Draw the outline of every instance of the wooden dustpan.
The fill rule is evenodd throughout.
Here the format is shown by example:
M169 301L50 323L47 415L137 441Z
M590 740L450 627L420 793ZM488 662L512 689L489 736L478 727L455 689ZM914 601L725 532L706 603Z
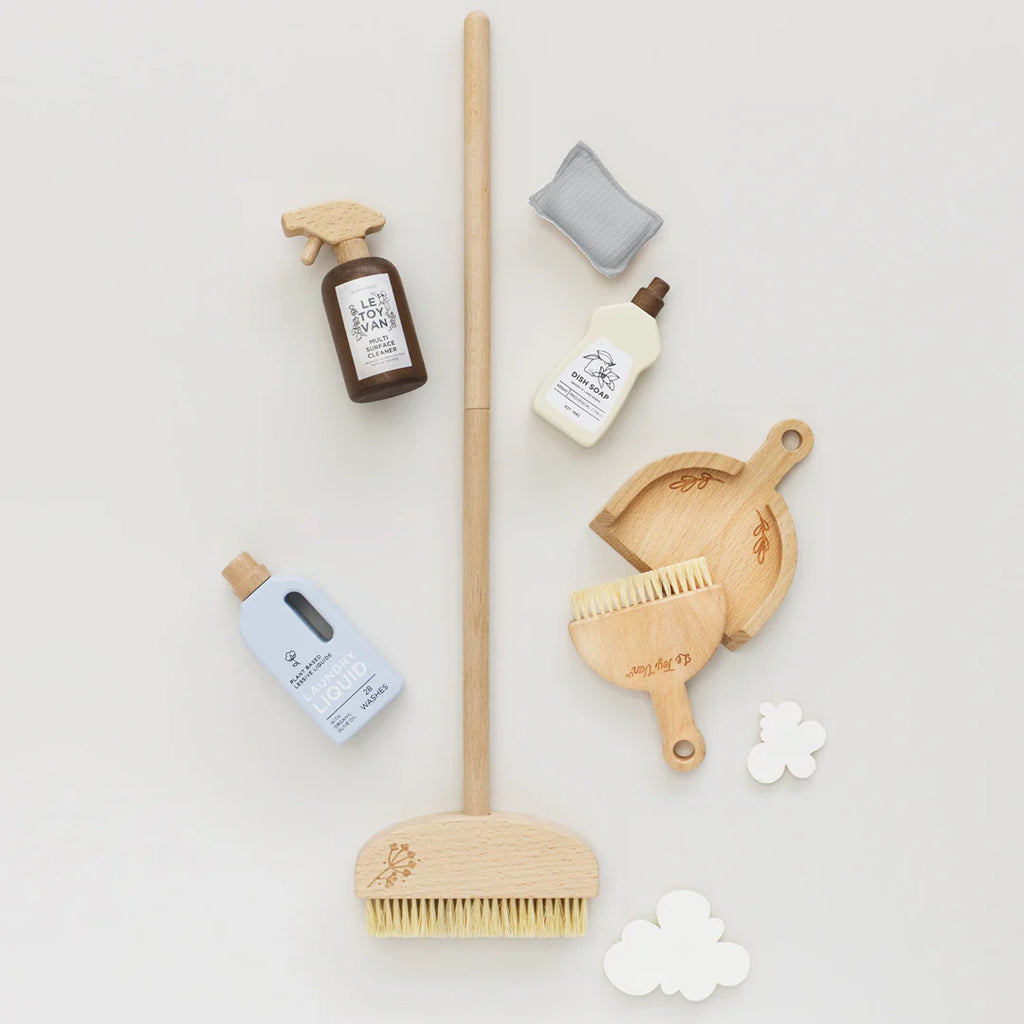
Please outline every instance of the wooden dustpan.
M705 555L715 582L723 587L728 601L723 643L733 651L755 635L778 607L792 583L797 561L797 540L792 517L776 487L789 470L809 454L815 441L810 426L793 418L776 423L764 444L746 463L718 453L693 452L667 456L637 471L613 496L589 526L637 568L644 571Z

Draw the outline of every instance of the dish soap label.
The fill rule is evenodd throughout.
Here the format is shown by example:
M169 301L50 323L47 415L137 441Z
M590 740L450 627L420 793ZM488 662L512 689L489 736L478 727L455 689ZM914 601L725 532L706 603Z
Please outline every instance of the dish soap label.
M572 423L592 434L597 434L607 416L613 411L623 394L620 384L628 380L633 361L631 356L604 337L599 337L569 363L551 386L546 401Z
M335 290L345 330L349 340L356 374L360 381L387 371L409 367L412 363L389 275L381 273L345 282L336 286Z

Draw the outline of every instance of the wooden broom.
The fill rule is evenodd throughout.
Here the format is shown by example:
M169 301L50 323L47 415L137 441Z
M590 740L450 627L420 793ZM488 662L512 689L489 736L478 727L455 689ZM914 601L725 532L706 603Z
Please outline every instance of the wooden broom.
M488 588L490 301L489 21L483 12L468 14L464 24L465 186L465 362L463 584L463 662L464 810L409 820L378 833L362 847L355 870L356 895L367 901L367 928L372 934L384 936L489 936L534 937L580 935L585 932L587 900L598 894L598 868L595 856L583 840L562 827L526 816L491 812L489 801Z

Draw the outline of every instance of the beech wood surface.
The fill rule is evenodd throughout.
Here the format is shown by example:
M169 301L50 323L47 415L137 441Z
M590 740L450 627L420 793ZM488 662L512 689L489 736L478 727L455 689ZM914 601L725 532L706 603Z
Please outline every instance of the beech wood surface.
M487 814L490 808L489 791L489 411L490 337L489 20L477 11L464 20L464 112L465 340L463 510L463 689L464 809L467 814Z
M361 898L528 898L595 897L598 890L598 863L592 851L580 837L564 827L529 816L494 812L484 816L447 812L414 819L389 827L366 842L358 857L355 875L356 895Z
M695 723L686 684L705 665L719 645L726 616L726 597L720 585L712 586L571 622L568 630L578 653L599 676L621 687L645 691L652 695L662 737L662 751L665 761L675 770L688 771L699 766L705 755L705 741ZM693 752L685 757L676 752L676 745L685 741L693 745Z
M366 235L380 230L386 222L383 214L355 202L343 200L303 208L283 213L281 220L285 235L289 237L304 235L310 238L301 255L303 264L312 265L324 243L334 247L339 263L370 255L365 239Z

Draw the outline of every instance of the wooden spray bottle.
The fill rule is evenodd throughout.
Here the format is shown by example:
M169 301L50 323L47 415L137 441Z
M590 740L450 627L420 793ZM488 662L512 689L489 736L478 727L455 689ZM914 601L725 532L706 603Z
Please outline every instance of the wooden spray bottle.
M323 279L322 296L349 397L353 402L364 403L392 397L421 387L428 377L401 279L392 262L370 255L365 235L381 230L385 223L384 215L352 201L337 201L284 213L281 221L286 236L306 235L309 239L301 258L307 266L314 262L324 242L333 247L339 262Z

